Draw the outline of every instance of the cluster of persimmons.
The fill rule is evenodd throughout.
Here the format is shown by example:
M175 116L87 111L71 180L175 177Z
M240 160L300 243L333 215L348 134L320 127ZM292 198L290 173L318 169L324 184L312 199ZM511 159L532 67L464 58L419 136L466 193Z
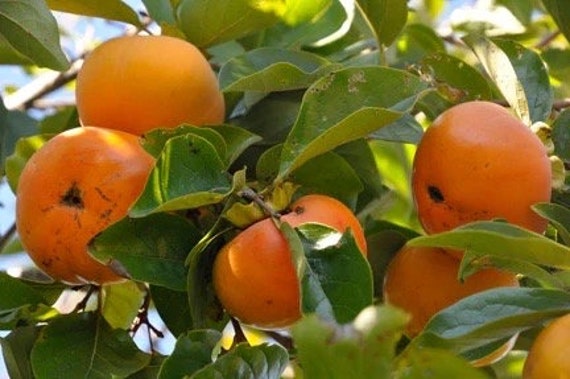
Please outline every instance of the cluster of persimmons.
M224 123L225 100L219 89L216 75L201 52L187 41L165 36L129 36L107 40L87 56L77 78L76 89L77 108L82 125L54 136L32 156L21 173L17 189L17 227L23 246L39 268L55 279L70 284L103 284L124 280L112 268L94 259L87 251L89 241L108 226L124 217L142 192L156 160L141 147L140 136L152 129L175 127L184 123L200 126ZM439 116L427 129L418 147L413 168L413 193L420 221L427 233L444 232L472 221L500 218L539 233L544 233L547 222L532 211L531 205L551 199L551 163L542 142L526 126L501 106L489 102L475 101L454 106ZM285 222L295 227L307 222L323 223L341 232L350 229L362 254L366 256L367 246L363 228L351 210L337 199L313 193L296 199L279 219L268 217L247 227L221 249L214 264L213 284L220 301L228 313L244 323L264 328L281 328L289 326L301 317L298 280L287 241L278 228L278 222ZM441 248L404 246L395 256L388 267L383 290L385 300L409 312L411 319L405 334L411 338L420 333L429 319L440 310L473 293L499 286L519 286L516 274L489 267L480 270L463 281L457 279L462 252ZM513 340L490 358L473 364L487 364L509 351Z

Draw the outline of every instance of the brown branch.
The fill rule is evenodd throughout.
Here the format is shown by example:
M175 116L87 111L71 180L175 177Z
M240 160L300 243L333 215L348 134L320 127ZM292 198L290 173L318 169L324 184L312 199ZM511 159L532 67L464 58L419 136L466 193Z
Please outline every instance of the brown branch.
M562 111L563 109L570 108L570 98L564 98L566 99L562 99L554 101L553 105L553 109L557 111Z
M4 234L0 236L0 253L6 247L8 243L16 232L16 225L14 222L10 227Z
M535 48L541 50L545 48L551 43L561 34L560 30L558 30L551 33L546 36L535 45Z

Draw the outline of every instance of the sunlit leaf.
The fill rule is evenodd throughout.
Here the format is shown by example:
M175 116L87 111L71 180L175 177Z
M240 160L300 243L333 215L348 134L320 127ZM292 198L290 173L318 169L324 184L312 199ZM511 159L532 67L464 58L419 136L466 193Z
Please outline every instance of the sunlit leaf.
M569 42L570 40L570 10L566 1L564 0L542 0L542 4L545 6L548 11L552 16L560 30Z
M143 304L143 300L146 294L141 285L133 281L128 281L124 282L102 286L102 292L100 310L103 317L112 328L119 328L127 330L132 326L134 320Z
M307 378L326 378L331 379L360 378L377 378L392 377L392 360L395 356L396 344L409 317L401 310L388 306L379 307L368 307L362 310L352 324L339 325L321 320L316 316L309 316L293 326L292 333L297 349L297 355L304 372Z
M4 361L8 374L11 379L34 379L30 359L30 353L41 329L35 326L25 326L13 329L6 337L0 338L0 344Z

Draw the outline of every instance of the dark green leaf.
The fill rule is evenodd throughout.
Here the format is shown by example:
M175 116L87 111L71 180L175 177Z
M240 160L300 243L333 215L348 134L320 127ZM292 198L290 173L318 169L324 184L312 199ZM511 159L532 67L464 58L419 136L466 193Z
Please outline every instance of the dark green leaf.
M212 363L213 352L222 337L220 332L213 330L197 330L181 335L177 340L172 354L165 360L158 377L160 379L180 378L194 374L195 372Z
M128 23L137 26L142 26L138 16L136 12L121 0L84 0L80 1L72 0L46 0L47 5L53 10L92 17L96 17Z
M49 115L42 119L39 125L39 132L43 134L54 134L62 132L68 129L77 127L80 123L76 106L65 106L60 109L55 113Z
M142 217L156 212L195 208L205 205L216 203L225 198L231 192L231 181L225 170L225 165L217 150L209 141L193 133L169 139L159 157L142 194L130 211L131 217Z
M400 118L376 131L373 132L368 136L372 139L397 142L417 144L423 135L423 128L415 118L410 114L405 113Z
M388 306L366 307L357 317L352 324L340 325L320 320L317 316L309 316L293 326L292 334L296 344L298 360L303 368L304 376L310 378L345 379L350 378L389 378L392 374L392 360L395 355L396 345L407 322L408 316L401 310Z
M68 67L69 63L59 43L59 32L57 22L44 1L40 0L0 0L0 35L17 51L31 60L39 66L62 71Z
M230 125L223 124L209 127L213 130L218 133L224 138L227 149L226 150L226 155L223 159L230 165L248 148L262 139L261 137L242 128Z
M552 125L552 138L555 148L554 153L562 159L570 160L570 109L567 109L560 113Z
M541 323L568 313L570 309L570 294L564 291L536 288L498 288L478 293L463 299L438 313L429 321L424 330L412 343L422 347L430 347L450 349L457 353L465 353L488 344L510 338L518 332L534 327Z
M357 3L362 12L364 13L368 22L373 30L380 45L388 46L392 44L406 23L408 15L408 8L407 1L403 0L358 0Z
M176 20L174 14L174 10L173 3L169 0L141 0L145 6L151 18L159 24L175 24Z
M26 66L33 65L33 61L28 58L16 50L6 39L1 33L0 36L0 64L13 65L17 65Z
M21 307L28 305L33 305L46 302L42 295L37 292L20 279L14 278L5 273L0 272L0 314Z
M141 282L147 282L177 290L184 290L186 286L186 270L184 262L188 253L200 238L199 233L192 224L182 217L173 214L163 213L157 213L142 218L134 219L126 218L110 226L93 240L90 244L90 251L94 256L103 261L118 261L111 264L118 269L125 272L128 277Z
M153 302L160 317L174 336L178 336L188 330L192 329L192 322L188 300L188 296L186 292L177 291L171 290L165 287L150 285L149 287Z
M551 15L562 33L569 42L570 40L570 8L565 0L542 0L543 4Z
M380 67L346 68L319 80L308 89L304 97L298 117L284 144L282 153L278 179L283 179L292 171L310 159L343 144L365 136L395 121L402 116L401 112L406 110L413 105L419 94L427 86L419 78L403 71Z
M570 246L570 210L567 208L558 204L550 203L538 203L533 208L538 214L547 219L554 225L557 230L559 235L562 240L566 245Z
M152 356L149 364L142 369L133 374L127 377L129 379L154 379L158 378L159 372L162 365L165 359L165 356L155 352Z
M423 24L417 23L412 23L407 25L406 25L396 45L397 50L398 64L403 67L418 62L427 55L435 53L445 54L445 45L443 41L433 28Z
M18 139L33 135L38 132L37 122L26 114L18 111L8 111L5 107L0 97L0 177L9 169L6 166L8 160L15 158L9 157L16 152ZM15 177L19 176L19 170L14 170L18 172L9 174L8 178L12 189L16 188L17 179Z
M253 379L279 379L286 367L289 360L289 357L286 350L279 345L261 345L253 347L243 344L220 357L212 364L203 368L190 377L193 379L228 378Z
M308 52L266 47L253 50L230 60L221 68L219 76L220 86L223 91L256 91L265 92L282 91L307 88L317 79L338 67L320 56Z
M504 39L493 39L493 41L508 57L516 73L518 79L523 86L528 105L531 122L546 121L549 117L552 110L553 96L547 69L539 54L533 50L525 47L523 45L513 41Z
M42 330L36 343L31 351L31 360L34 374L37 379L49 378L60 379L63 372L68 377L95 378L106 379L113 375L123 377L138 371L147 365L150 360L150 355L140 352L127 331L118 329L114 330L98 315L89 312L63 316L52 322Z
M495 255L499 257L530 262L541 265L564 269L570 269L570 247L562 245L542 235L527 230L514 225L502 222L482 221L467 224L451 231L429 236L421 236L407 242L412 246L443 246L468 251L473 254L482 255Z
M182 0L177 8L177 17L178 25L190 42L200 47L207 47L224 42L243 37L272 25L278 21L278 17L273 13L262 10L260 3L243 0L223 0L219 1L201 0Z
M361 310L372 303L373 287L371 269L365 258L360 251L352 235L348 234L342 235L335 230L320 224L306 224L298 227L308 266L303 279L318 284L327 301L331 304L335 320L340 323L352 321ZM312 296L312 288L304 285L302 290L303 294L303 307L305 311L311 312L318 308L306 303L308 299L317 298L323 295Z
M34 379L30 359L30 354L33 346L38 336L41 329L35 326L26 326L13 329L6 337L0 339L0 344L2 351L4 361L8 374L11 379Z

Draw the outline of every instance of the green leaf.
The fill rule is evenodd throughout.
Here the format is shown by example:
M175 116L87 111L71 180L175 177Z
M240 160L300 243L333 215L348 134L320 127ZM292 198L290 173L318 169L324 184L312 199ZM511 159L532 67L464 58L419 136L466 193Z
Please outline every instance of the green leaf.
M34 305L46 302L42 295L34 290L34 289L21 280L10 276L4 272L0 272L0 313L13 310L27 305Z
M464 354L477 348L499 341L503 341L524 330L535 327L541 323L568 313L570 309L570 294L564 291L538 288L498 288L479 293L465 298L438 313L429 321L424 330L411 344L420 347L429 347L450 349L456 353Z
M76 106L67 106L59 108L55 113L50 114L43 118L39 124L39 132L43 134L54 134L62 132L68 129L74 128L81 124L80 122Z
M427 236L421 236L408 241L409 246L442 246L467 251L478 256L490 255L508 259L519 260L555 268L570 269L570 247L562 245L540 234L535 233L514 225L502 222L482 221L466 224L451 231Z
M475 368L467 361L449 352L442 350L422 348L415 348L407 350L398 357L395 364L398 368L394 374L393 379L420 379L443 378L482 379L490 379L485 373Z
M6 337L0 338L0 344L2 351L4 361L8 374L11 379L34 379L30 359L30 353L41 329L34 325L30 326L19 327L12 330Z
M450 100L454 102L474 100L483 100L492 98L492 91L486 79L474 68L463 61L453 56L442 53L434 53L425 57L422 61L422 69L433 76L437 86L442 94L449 94Z
M222 66L219 76L220 86L223 91L252 91L267 92L282 91L307 88L317 79L338 67L327 60L318 55L303 51L295 51L286 49L266 47L253 50L232 59Z
M53 10L91 17L95 17L128 23L137 26L142 26L137 13L130 7L121 0L83 0L79 1L75 0L46 0L48 7Z
M229 352L221 356L213 363L196 372L191 378L196 379L223 378L264 379L279 379L286 367L289 360L288 352L279 345L269 345L265 344L253 347L243 344L233 349Z
M443 41L433 28L423 24L417 23L412 23L406 25L396 44L398 63L404 66L417 63L418 62L427 55L435 53L445 53L445 45Z
M224 124L220 125L212 126L210 128L221 135L224 138L226 146L226 154L224 158L228 165L228 166L234 163L243 152L254 144L259 142L263 139L261 137L242 128L231 125Z
M570 247L570 210L562 205L551 203L540 203L533 206L533 210L543 217L549 220L551 224L553 224L557 231L559 236L566 245Z
M418 144L423 134L423 129L420 123L411 114L405 113L400 118L378 130L372 132L369 136L371 139L395 142Z
M547 11L551 14L558 27L567 40L570 41L570 10L566 1L564 0L542 0L542 4L546 7Z
M160 25L165 23L173 26L176 22L174 11L173 2L169 0L142 0L150 17Z
M566 109L560 113L552 125L552 138L554 145L554 153L562 159L570 160L570 109Z
M69 68L69 63L59 43L59 32L57 22L44 1L40 0L0 0L0 34L17 51L31 60L39 66L61 71Z
M43 329L31 353L31 360L34 374L37 379L61 378L62 373L69 377L94 378L106 379L110 376L123 377L138 371L147 365L151 356L140 351L126 331L119 329L114 330L99 316L90 312L82 313L63 316L53 321Z
M408 13L407 0L357 0L360 9L364 14L366 19L373 31L380 45L388 46L392 44L404 27L407 21Z
M333 152L327 152L310 160L294 171L290 176L289 180L294 183L301 186L297 192L299 196L304 193L317 193L326 194L336 198L355 208L359 193L364 189L361 180L347 161L339 155ZM268 149L258 160L256 168L256 178L269 183L277 174L279 155L281 151L281 146L277 145L272 148ZM339 183L339 177L344 178Z
M11 155L15 153L17 149L18 139L36 134L38 130L37 121L30 117L25 113L18 111L9 111L5 108L1 98L0 99L0 176L4 175L5 171L8 171L7 165ZM12 180L14 175L10 175L8 178L12 189L16 189ZM18 173L14 176L19 176L19 171Z
M28 66L33 65L33 62L28 58L16 50L6 39L1 33L0 35L0 64L13 65Z
M262 10L259 3L246 0L182 0L177 8L177 19L179 28L183 31L189 41L199 47L207 47L224 42L243 37L266 28L276 23L278 19L275 14Z
M305 95L296 121L284 144L282 153L278 180L283 179L295 169L310 159L343 144L365 136L395 121L402 116L401 112L413 105L419 94L427 86L419 78L403 71L380 67L346 68L319 80L308 89Z
M550 113L553 99L552 91L550 87L548 75L544 64L538 54L513 41L497 39L490 39L470 35L463 38L475 53L482 64L507 101L522 121L529 125L533 122L545 120Z
M283 22L267 29L263 33L263 38L259 45L268 46L276 46L287 48L299 48L303 46L314 45L321 45L329 43L332 37L342 26L347 19L347 13L339 0L328 1L328 7L311 19L296 25L289 25ZM317 6L319 6L316 1L293 0L289 4L305 4L308 6L312 3ZM277 4L281 0L274 0Z
M140 285L133 281L126 281L126 282L111 284L102 286L100 312L108 324L114 329L121 329L128 330L132 325L142 305L146 292Z
M223 335L218 331L212 330L197 330L189 332L178 337L172 353L164 362L159 373L158 379L181 378L192 375L197 371L212 363L213 352Z
M178 336L192 328L192 322L188 300L188 296L186 292L176 291L160 286L149 285L149 287L152 299L156 309L160 317L174 336Z
M511 40L501 39L496 38L492 40L508 57L516 73L518 79L522 84L528 104L530 117L531 122L544 121L548 120L552 110L553 98L553 93L550 85L550 81L546 65L542 60L539 54L533 50Z
M103 261L115 261L110 264L120 271L124 271L128 277L141 282L147 282L177 290L184 290L186 286L186 270L184 262L189 251L200 238L198 231L189 221L177 215L165 213L158 213L141 218L133 219L125 218L109 227L95 238L89 245L90 251L95 257Z
M306 259L308 265L303 280L303 310L310 312L318 307L307 303L307 299L317 299L323 295L317 293L312 295L313 287L305 285L308 279L308 284L318 285L319 289L331 305L334 313L334 319L340 323L345 323L353 320L361 310L372 303L373 293L373 281L370 267L366 259L362 254L350 232L343 235L335 230L321 224L306 224L298 227Z
M42 145L50 139L54 135L46 135L42 134L40 135L36 135L29 137L22 137L16 142L13 154L12 154L6 158L5 166L6 176L11 189L15 194L18 185L19 177L28 160L36 151L40 149Z
M226 166L215 147L206 139L193 133L169 139L166 143L159 157L142 194L130 211L130 217L143 217L152 213L194 208L219 202L225 198L231 191L231 182L228 175L225 171Z
M295 324L292 329L292 335L297 348L297 356L306 378L344 379L349 378L389 378L392 374L392 360L395 355L396 345L407 322L408 316L402 311L390 306L384 305L376 307L368 307L361 311L352 324L340 325L320 320L317 316L310 316Z
M224 139L220 134L209 128L189 125L183 125L176 128L154 129L144 135L143 146L145 150L158 159L168 141L175 137L191 135L199 136L207 141L215 148L217 153L220 157L224 157L226 154L226 145Z

